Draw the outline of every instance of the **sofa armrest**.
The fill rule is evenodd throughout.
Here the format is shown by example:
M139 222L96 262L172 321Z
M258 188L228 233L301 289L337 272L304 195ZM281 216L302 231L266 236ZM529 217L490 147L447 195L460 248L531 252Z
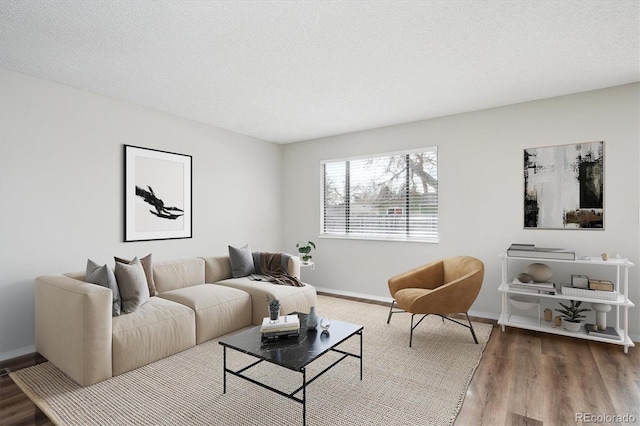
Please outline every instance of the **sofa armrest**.
M299 257L297 256L292 256L289 258L288 265L288 274L300 280L301 278L301 262Z
M105 379L112 377L112 292L108 288L88 283L63 275L48 275L37 277L35 285L35 336L36 350L72 379L82 386L87 386Z

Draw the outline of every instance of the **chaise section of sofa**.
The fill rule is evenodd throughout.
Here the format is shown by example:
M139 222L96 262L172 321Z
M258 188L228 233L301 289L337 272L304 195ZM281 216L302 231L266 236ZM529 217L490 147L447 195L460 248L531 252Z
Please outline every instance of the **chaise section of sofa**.
M253 281L249 277L233 278L229 256L202 257L205 263L205 278L207 282L214 282L219 285L241 290L251 295L252 303L251 321L255 325L260 325L265 317L269 316L267 297L276 298L280 301L281 313L286 314L292 312L309 312L310 307L317 305L317 296L315 288L307 283L302 287L274 284L263 281ZM289 259L288 271L290 275L300 279L300 258L294 256Z

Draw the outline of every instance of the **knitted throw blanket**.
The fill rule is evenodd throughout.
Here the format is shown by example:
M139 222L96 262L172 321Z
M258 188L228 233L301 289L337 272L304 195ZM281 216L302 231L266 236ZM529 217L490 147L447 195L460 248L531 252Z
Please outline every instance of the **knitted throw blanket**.
M256 274L261 275L268 281L276 284L300 287L305 286L302 282L288 273L288 263L291 255L284 253L256 252L252 253L254 262L255 272Z

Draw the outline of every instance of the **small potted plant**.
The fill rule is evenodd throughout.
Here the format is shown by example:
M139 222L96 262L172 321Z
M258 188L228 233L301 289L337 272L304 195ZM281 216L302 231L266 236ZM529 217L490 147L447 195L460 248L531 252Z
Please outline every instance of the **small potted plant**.
M311 241L305 241L300 240L296 245L302 262L306 264L310 262L312 258L310 254L311 250L316 248L315 242Z
M270 319L271 322L274 323L278 321L280 314L280 304L279 300L275 298L271 298L270 295L267 295L267 301L269 309Z
M587 308L581 308L582 301L578 301L570 300L571 304L572 305L568 306L560 302L562 309L554 309L561 314L563 324L563 328L569 331L577 332L580 331L581 325L581 319L585 319L587 317L581 313L589 311L591 310Z

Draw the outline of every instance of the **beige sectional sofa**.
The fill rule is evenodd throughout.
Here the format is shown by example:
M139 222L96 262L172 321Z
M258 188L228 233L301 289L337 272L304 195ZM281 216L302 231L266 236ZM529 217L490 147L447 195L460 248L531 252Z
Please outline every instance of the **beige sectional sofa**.
M259 325L268 314L267 296L280 299L282 312L308 312L310 307L316 305L316 292L313 286L306 284L302 287L272 284L264 281L252 281L248 277L232 278L231 265L228 256L193 258L153 263L153 276L157 293L134 312L112 317L112 294L110 289L84 281L84 272L41 276L36 279L35 294L36 350L77 383L86 386L145 365L209 340L251 325ZM298 257L290 257L288 266L289 274L300 279L300 262Z

